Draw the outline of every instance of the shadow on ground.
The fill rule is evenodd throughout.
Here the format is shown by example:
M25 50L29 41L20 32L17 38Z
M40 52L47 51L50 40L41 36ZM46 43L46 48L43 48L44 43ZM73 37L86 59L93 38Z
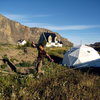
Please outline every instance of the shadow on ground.
M57 56L51 55L50 55L52 59L53 59L55 63L61 64L63 59L63 58Z
M17 67L8 59L2 59L4 63L5 63L9 66L12 71L18 74L26 75L30 73L36 73L34 71L35 67L34 66L30 67Z
M74 70L79 70L84 73L87 72L89 74L91 74L100 75L100 68L96 67L89 67L85 68L79 68ZM54 58L54 62L58 64L61 64L63 59L63 58L57 56L51 55L50 55L53 60Z
M84 73L85 72L87 72L89 74L99 75L100 77L100 68L96 67L89 67L87 68L83 68L77 69L75 70L79 70Z
M8 60L10 59L3 59L3 62L8 64L12 71L16 72L16 73L25 75L31 73L35 73L34 70L35 67L24 67L26 68L22 67L17 68L19 67L16 68L16 67L13 63ZM85 73L91 74L100 75L100 68L99 67L95 68L97 67L88 67L84 68L79 68L74 70L79 70L84 73L87 72ZM63 59L60 57L52 55L50 55L53 60L54 58L54 62L58 64L61 64ZM19 71L16 70L20 69L24 71L23 72Z

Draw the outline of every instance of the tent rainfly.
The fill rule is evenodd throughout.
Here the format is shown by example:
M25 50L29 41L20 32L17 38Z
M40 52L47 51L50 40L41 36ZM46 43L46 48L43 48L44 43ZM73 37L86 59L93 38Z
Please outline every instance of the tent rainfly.
M83 45L79 45L81 46L77 46L72 48L68 51L66 52L63 59L62 64L67 66L70 67L74 67L78 68L83 67L100 67L100 56L96 50L91 47Z

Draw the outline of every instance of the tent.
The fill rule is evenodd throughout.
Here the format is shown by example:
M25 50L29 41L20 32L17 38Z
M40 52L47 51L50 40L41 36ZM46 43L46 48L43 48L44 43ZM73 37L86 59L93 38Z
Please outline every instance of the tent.
M63 59L62 64L67 66L70 67L77 67L75 68L84 67L100 67L100 56L96 50L91 47L83 45L79 45L81 46L77 46L72 48L64 54L64 58Z

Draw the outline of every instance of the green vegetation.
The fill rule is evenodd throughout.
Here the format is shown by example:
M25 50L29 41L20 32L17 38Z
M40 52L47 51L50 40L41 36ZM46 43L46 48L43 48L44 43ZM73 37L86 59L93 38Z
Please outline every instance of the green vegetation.
M17 64L16 63L16 67L30 67L34 65L30 63L32 62L28 62L22 61L21 63Z
M70 49L70 47L66 47L60 48L62 47L59 47L55 48L46 48L46 49L50 55L57 56L57 57L61 57L62 58L64 54L66 51L66 50Z
M15 58L13 57L9 60L13 63L14 61L18 62L19 61Z
M0 64L0 68L5 69L7 66L7 64L2 64L1 66Z
M18 44L17 49L23 49L27 47L31 47L32 45L32 43L28 41L27 42L25 45L19 45Z
M13 72L8 72L4 73L4 72L0 70L0 100L100 100L100 77L99 75L89 74L88 72L84 72L84 73L78 70L75 70L64 67L56 63L49 62L46 58L45 60L44 58L43 69L46 72L43 74L38 74L35 69L32 69L31 73L29 74L24 75L15 73ZM47 48L48 53L57 57L63 57L63 53L69 48L64 47L66 48ZM26 61L27 62L23 61L18 64L18 68L23 67L30 67L34 65L30 62ZM13 61L12 62L17 59L13 58L9 60ZM3 57L6 58L6 56Z
M32 43L28 41L27 42L24 46L25 47L31 47L32 45Z
M3 100L39 100L83 100L95 100L93 99L99 100L100 98L100 76L90 75L88 73L84 73L63 67L63 66L54 63L50 63L47 59L45 59L45 63L43 66L43 70L45 70L45 75L40 75L36 73L25 75L24 76L19 74L3 74L3 77L1 73L0 76L0 99Z

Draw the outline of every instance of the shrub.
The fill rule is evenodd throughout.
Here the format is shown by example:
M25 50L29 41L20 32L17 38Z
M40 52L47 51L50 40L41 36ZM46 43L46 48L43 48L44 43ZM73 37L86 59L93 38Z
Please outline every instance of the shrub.
M18 61L17 59L12 57L10 60L11 62Z
M32 43L28 41L27 42L25 45L19 45L18 44L17 49L23 49L27 47L31 47L32 45Z
M32 45L32 43L28 41L27 42L24 46L25 47L31 47Z
M4 69L7 67L7 64L4 64L0 66L3 70Z
M21 63L15 65L18 67L32 67L30 66L34 65L29 62L22 61Z

